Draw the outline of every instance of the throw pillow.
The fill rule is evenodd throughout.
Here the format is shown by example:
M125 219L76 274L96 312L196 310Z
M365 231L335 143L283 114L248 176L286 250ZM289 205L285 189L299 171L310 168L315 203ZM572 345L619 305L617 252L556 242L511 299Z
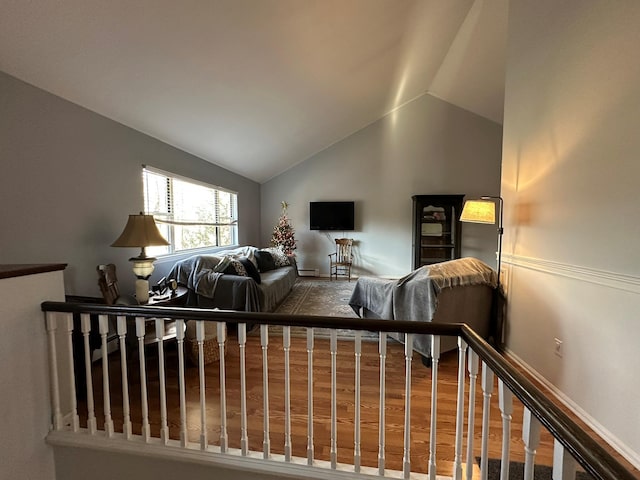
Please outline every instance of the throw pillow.
M269 252L272 256L274 260L276 267L281 267L290 265L289 259L285 253L284 253L280 247L272 247L264 249L264 250Z
M231 262L232 258L226 255L215 265L214 269L213 267L214 272L225 272L225 271L229 266Z
M223 273L232 275L245 276L249 276L243 264L237 259L230 258L229 264Z
M250 258L246 257L238 257L238 261L244 266L245 270L249 277L253 278L256 283L259 284L261 283L261 279L260 274L257 268L251 260Z
M264 272L272 270L276 268L275 262L272 256L269 252L262 250L258 250L253 253L257 262L258 269L260 272Z

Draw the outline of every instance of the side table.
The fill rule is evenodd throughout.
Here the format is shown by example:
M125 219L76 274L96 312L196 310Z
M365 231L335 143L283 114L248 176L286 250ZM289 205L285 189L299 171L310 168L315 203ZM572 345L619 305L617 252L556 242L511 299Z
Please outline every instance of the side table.
M149 301L144 305L151 306L183 306L186 304L188 289L182 286L178 286L176 290L175 295L171 296L171 292L162 295L158 295L150 296Z
M161 295L151 296L145 306L168 306L177 307L184 306L187 300L188 288L180 286L176 290L175 295L171 296L171 292ZM176 330L177 326L175 321L165 321L164 323L165 329L163 337L159 340L164 341L176 338ZM145 345L158 342L155 332L155 322L148 321L146 329L145 339L144 341Z

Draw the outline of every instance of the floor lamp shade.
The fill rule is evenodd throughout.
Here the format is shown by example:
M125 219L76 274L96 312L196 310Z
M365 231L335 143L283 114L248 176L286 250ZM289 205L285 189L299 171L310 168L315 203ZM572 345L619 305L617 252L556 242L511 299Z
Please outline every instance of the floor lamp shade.
M146 303L149 298L149 285L148 280L154 269L153 263L156 259L152 257L147 257L145 249L149 246L165 246L170 244L159 231L152 215L146 215L142 213L138 215L129 215L128 221L121 235L113 242L111 246L118 247L141 248L140 256L128 259L133 263L133 271L137 278L136 283L136 298L141 303Z
M495 210L495 203L487 200L469 200L465 202L460 218L460 221L474 223L495 224L496 220Z
M503 219L503 199L498 196L484 196L477 200L466 200L460 217L460 221L469 223L498 224L497 232L498 236L497 269L497 279L498 287L500 284L501 258L503 227L502 223ZM496 208L499 208L499 216L496 215Z

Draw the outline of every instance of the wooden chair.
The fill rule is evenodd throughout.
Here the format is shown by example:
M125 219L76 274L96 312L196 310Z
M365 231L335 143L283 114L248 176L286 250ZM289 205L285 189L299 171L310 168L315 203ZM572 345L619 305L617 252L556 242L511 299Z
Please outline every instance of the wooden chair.
M120 299L120 295L118 285L118 281L116 273L116 268L114 264L102 264L97 266L98 278L98 283L100 290L107 305L112 305L116 304L116 301Z
M347 276L349 281L351 277L351 269L353 261L352 249L353 239L343 238L339 238L335 239L336 249L336 253L329 254L330 266L330 280L332 280L334 275L337 281L338 275L342 275Z

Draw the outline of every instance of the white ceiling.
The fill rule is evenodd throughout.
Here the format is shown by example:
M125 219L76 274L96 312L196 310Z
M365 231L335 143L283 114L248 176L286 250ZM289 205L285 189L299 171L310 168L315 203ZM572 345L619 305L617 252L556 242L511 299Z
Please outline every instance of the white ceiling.
M0 0L0 70L66 99L256 181L262 183L385 115L396 107L426 92L502 124L507 10L508 0L176 0Z

